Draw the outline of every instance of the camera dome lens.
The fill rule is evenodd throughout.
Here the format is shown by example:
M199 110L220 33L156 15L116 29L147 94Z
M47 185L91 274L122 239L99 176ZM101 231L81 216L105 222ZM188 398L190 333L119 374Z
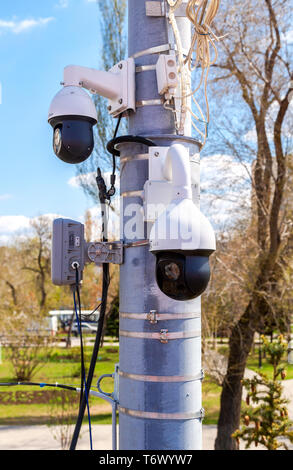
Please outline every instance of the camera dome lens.
M91 155L94 147L93 126L96 122L91 118L85 118L82 116L62 116L58 118L51 119L50 123L54 129L53 136L53 149L58 158L67 163L76 164L83 162Z
M174 281L178 279L181 273L180 268L177 263L171 262L173 263L166 264L164 268L165 274L167 278Z
M156 278L158 286L163 293L174 300L183 301L194 299L202 294L206 288L208 284L210 276L209 257L207 253L198 251L190 253L181 251L180 253L171 251L167 252L156 252Z
M58 155L61 149L62 144L62 140L61 131L59 127L55 128L53 140L53 148L56 155Z

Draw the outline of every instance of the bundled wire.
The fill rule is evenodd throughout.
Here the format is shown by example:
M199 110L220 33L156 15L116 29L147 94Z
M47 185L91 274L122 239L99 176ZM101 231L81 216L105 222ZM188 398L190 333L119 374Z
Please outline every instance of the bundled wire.
M88 396L88 392L86 380L85 366L84 353L82 332L81 321L81 303L80 299L79 284L78 269L76 266L76 284L73 289L74 311L75 309L76 320L80 337L81 361L81 376L80 399L80 408L82 403L83 397L83 388L84 391L87 409L88 415L89 426L90 444L90 449L93 450L92 439L91 422ZM76 296L77 294L78 306L78 311L77 308Z
M104 262L102 267L103 271L102 296L100 307L100 311L96 336L86 383L86 390L90 390L94 373L99 351L99 349L102 337L107 305L108 290L110 282L109 264ZM116 155L113 151L112 155L113 159L113 166L111 178L111 187L108 192L100 168L97 169L97 175L96 180L99 191L99 197L101 209L103 241L108 242L108 217L107 202L115 193L115 179L116 163L115 161ZM70 447L70 450L75 450L79 436L83 420L86 404L86 398L84 393L81 404ZM120 115L116 126L113 138L114 140L116 137L121 119L121 115Z
M103 331L104 320L106 311L107 302L107 298L109 283L109 266L106 262L103 265L103 279L102 298L99 319L97 332L94 346L89 369L86 382L86 390L90 390L94 373L95 367L97 360L99 349ZM70 450L75 450L80 432L81 427L87 402L86 401L86 394L84 394L82 400L79 411L79 413L75 427L70 447Z
M40 388L47 387L59 388L68 390L73 391L78 391L80 390L76 387L72 385L68 385L56 383L35 382L29 382L21 381L19 382L2 382L1 381L0 386L39 386Z
M181 108L179 121L177 125L177 129L180 135L184 133L184 125L187 111L192 115L192 126L201 137L203 146L205 145L208 134L208 129L210 118L207 90L210 67L216 62L218 55L216 44L223 37L217 37L212 31L211 26L220 6L220 0L189 0L187 5L186 12L187 17L193 25L193 33L191 42L191 46L186 57L184 57L180 36L177 25L175 13L176 9L182 4L182 0L167 0L170 9L169 14L169 19L173 32L177 47L178 61L178 70L180 78L180 92ZM201 73L198 85L192 90L190 78L190 72L193 72L196 68L201 68ZM205 115L195 96L196 93L203 87L203 91L206 110ZM188 104L188 98L191 98L198 112L194 112ZM204 133L198 126L198 123L203 123L205 127Z
M183 135L186 116L187 106L187 99L188 91L190 86L189 81L189 75L185 66L184 61L184 56L182 43L176 19L175 14L176 9L182 4L182 0L167 0L169 7L169 21L172 27L173 32L175 40L177 46L178 68L178 72L180 79L180 95L181 103L180 116L177 123L177 129L179 134ZM164 105L166 109L166 102Z
M115 187L116 175L116 157L115 152L112 152L112 173L110 179L111 186L107 193L107 198L109 199L113 196L114 196L116 191ZM121 120L122 116L122 114L121 113L118 117L118 118L113 138L115 139L117 135Z

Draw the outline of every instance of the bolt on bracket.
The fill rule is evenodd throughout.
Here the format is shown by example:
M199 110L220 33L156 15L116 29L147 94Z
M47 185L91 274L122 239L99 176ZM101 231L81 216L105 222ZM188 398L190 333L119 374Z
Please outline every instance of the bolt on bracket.
M88 256L89 260L96 264L111 263L115 264L119 264L119 265L123 263L123 242L93 242L88 244L87 251Z
M150 310L150 311L147 315L147 320L152 324L156 324L158 322L157 315L157 311L155 310Z
M167 338L168 329L161 329L160 334L160 342L164 344L168 343L168 336Z

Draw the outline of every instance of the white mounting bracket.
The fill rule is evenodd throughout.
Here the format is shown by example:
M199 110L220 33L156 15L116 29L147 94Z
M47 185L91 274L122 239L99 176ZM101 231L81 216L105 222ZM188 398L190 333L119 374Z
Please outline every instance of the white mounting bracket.
M135 63L133 58L129 58L121 61L109 70L110 73L115 74L120 77L121 83L121 91L120 96L108 101L108 109L109 113L115 117L124 112L128 110L133 110L134 112L136 108L135 101Z
M166 166L166 157L169 147L149 147L149 177L144 186L144 196L143 200L144 214L145 221L150 222L154 222L170 203L174 197L174 191L173 178L170 163ZM196 157L189 154L192 200L198 205L199 191L199 161Z
M172 199L172 183L165 178L163 171L167 152L170 147L149 147L149 177L144 186L144 213L145 221L153 222L157 219L161 212L163 212Z
M103 71L81 66L71 65L64 68L64 79L62 83L65 86L77 86L85 88L94 94L98 94L108 99L108 110L111 115L115 117L129 110L135 111L135 63L133 57L126 60L122 60L108 71Z

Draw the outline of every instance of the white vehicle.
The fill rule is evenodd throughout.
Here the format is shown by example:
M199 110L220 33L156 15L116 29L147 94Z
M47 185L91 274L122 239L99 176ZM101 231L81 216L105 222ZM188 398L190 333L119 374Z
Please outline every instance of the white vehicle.
M96 323L92 323L84 322L82 320L81 325L82 333L96 333L98 326ZM79 332L79 328L77 322L75 321L72 326L72 333L76 336L78 336Z

